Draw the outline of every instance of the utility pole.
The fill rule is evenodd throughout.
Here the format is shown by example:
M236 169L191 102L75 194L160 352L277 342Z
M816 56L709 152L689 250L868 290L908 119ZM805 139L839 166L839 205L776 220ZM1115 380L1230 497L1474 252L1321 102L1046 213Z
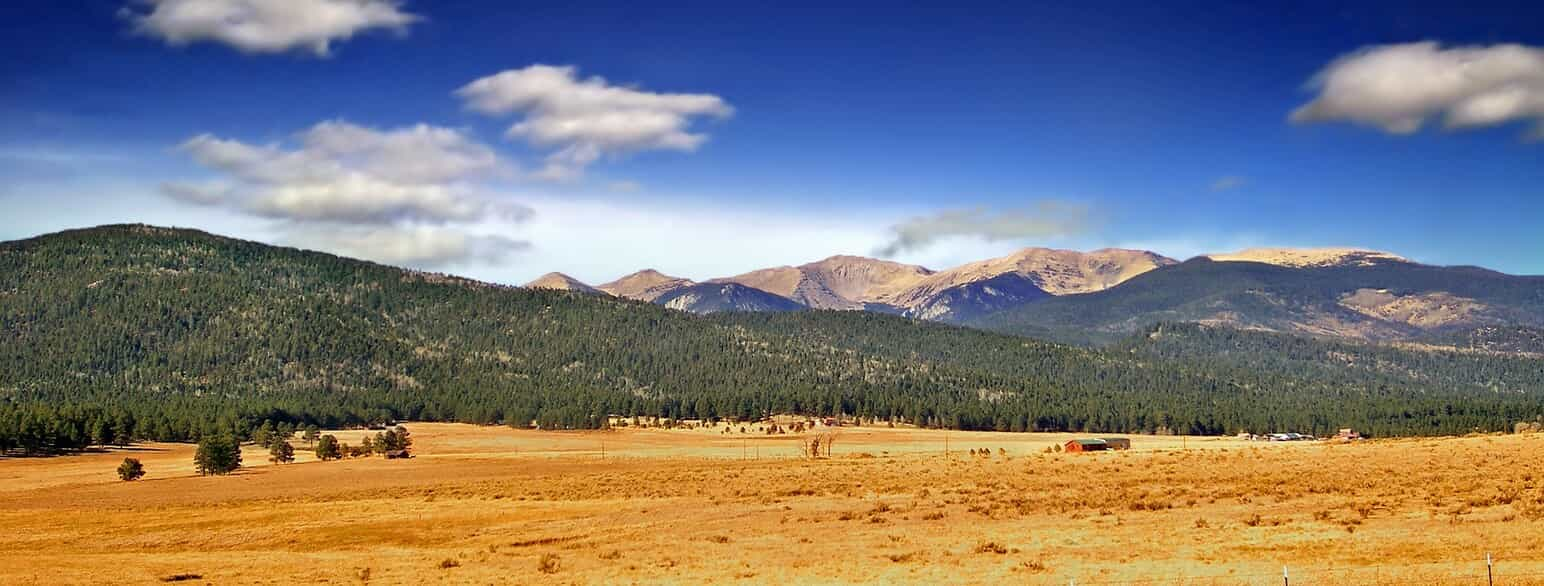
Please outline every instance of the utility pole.
M1493 567L1492 556L1488 551L1486 556L1488 585L1494 586Z
M1287 566L1283 565L1283 582L1284 586L1290 586L1290 582L1289 579Z

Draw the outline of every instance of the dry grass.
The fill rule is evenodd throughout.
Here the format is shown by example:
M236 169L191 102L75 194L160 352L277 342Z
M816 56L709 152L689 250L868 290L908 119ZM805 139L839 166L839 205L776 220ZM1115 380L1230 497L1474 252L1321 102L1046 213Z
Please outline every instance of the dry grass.
M1366 442L1349 445L1253 445L1232 440L1136 437L1134 451L1085 455L1041 453L1062 435L949 433L951 457L942 456L943 432L896 428L844 429L832 459L798 459L798 438L706 430L552 433L415 423L416 459L365 459L272 466L253 452L245 460L255 466L223 479L192 476L190 447L152 444L135 450L149 472L142 482L120 483L113 472L124 453L0 461L0 584L156 583L177 577L219 583L775 583L1003 583L1058 584L1147 579L1153 584L1279 584L1282 565L1290 566L1297 584L1477 583L1454 575L1484 576L1484 554L1494 553L1499 584L1544 584L1544 435Z

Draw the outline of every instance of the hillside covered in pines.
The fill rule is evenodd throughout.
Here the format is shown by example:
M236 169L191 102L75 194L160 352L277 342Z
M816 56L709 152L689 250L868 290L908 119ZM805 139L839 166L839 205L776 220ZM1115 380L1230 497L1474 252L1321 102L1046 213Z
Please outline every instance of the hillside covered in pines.
M1243 430L1319 432L1350 425L1381 436L1497 430L1544 413L1544 370L1537 359L1484 352L1440 352L1176 325L1140 334L1110 349L1081 348L867 312L827 311L694 315L651 304L576 292L511 288L183 230L127 225L78 230L0 244L0 450L48 451L128 439L189 440L213 433L245 436L263 422L341 426L400 420L452 421L550 428L594 428L610 414L679 418L758 417L771 413L836 414L962 429L1055 430L1221 434Z

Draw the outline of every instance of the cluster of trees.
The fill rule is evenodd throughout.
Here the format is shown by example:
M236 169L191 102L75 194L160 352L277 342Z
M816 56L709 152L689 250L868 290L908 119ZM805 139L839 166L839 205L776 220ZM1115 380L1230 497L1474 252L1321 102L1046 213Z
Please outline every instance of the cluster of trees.
M325 461L339 459L346 457L363 457L375 454L391 457L407 457L412 443L411 435L405 427L399 425L391 429L363 438L360 446L351 446L338 440L335 436L329 434L320 436L315 447L316 458Z
M564 429L604 427L609 415L752 420L774 413L859 417L957 429L1048 430L1222 434L1246 430L1322 433L1349 426L1388 436L1506 429L1544 413L1544 376L1536 364L1378 347L1366 351L1377 361L1396 356L1401 368L1302 368L1311 358L1280 360L1242 356L1315 346L1324 342L1290 337L1252 340L1246 351L1212 352L1233 341L1195 333L1183 347L1138 336L1126 345L1105 349L1082 348L865 312L807 311L773 314L690 315L649 304L567 292L502 288L313 253L183 231L119 225L0 244L0 450L44 453L133 440L196 442L211 438L258 441L258 436L424 420Z
M316 426L305 426L302 438L305 442L314 443L317 457L323 461L338 459L348 455L356 457L373 453L405 458L412 443L411 435L405 427L399 425L393 428L364 438L363 451L341 443L331 434L321 435ZM242 466L241 441L229 436L210 436L199 440L194 458L195 467L200 475L227 475ZM268 448L270 452L270 461L277 464L294 462L295 451L290 439L292 435L279 432L284 428L266 421L254 431L252 440L258 445ZM125 458L116 470L121 480L128 481L137 480L145 475L145 469L137 458Z

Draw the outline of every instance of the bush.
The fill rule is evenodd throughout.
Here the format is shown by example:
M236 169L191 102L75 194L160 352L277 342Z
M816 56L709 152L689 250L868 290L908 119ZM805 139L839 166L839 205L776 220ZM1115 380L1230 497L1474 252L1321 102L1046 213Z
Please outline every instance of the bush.
M238 469L241 465L240 445L236 440L228 436L207 437L199 442L194 460L198 472L202 475L226 475Z
M561 560L556 554L550 553L545 553L539 558L537 569L544 574L553 574L558 572L561 567Z
M134 481L144 476L145 472L144 468L140 461L134 458L124 458L117 470L118 475L122 481Z
M982 553L1005 554L1009 551L1007 547L992 541L978 543L974 551L977 553Z

